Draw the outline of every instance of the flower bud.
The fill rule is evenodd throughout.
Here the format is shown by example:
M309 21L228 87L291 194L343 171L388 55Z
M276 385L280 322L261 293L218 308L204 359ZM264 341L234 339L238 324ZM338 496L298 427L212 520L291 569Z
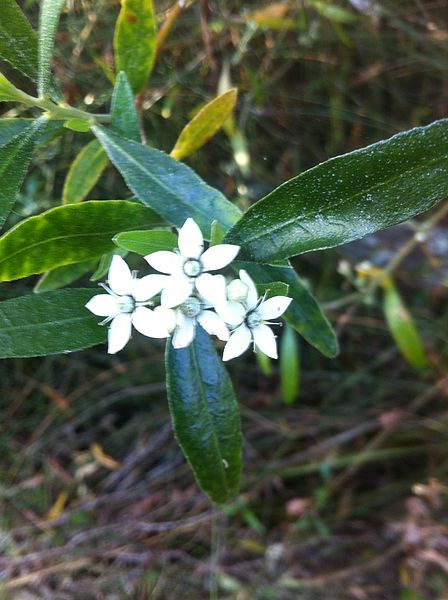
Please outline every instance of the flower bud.
M239 302L243 302L247 299L248 291L248 286L240 279L236 279L231 281L227 287L226 291L227 293L227 297L229 301Z

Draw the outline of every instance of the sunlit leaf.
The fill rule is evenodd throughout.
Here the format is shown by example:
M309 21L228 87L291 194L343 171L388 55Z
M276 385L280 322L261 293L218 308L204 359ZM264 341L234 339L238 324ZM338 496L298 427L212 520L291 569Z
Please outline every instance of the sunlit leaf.
M205 105L183 129L170 155L179 161L204 145L221 128L232 112L235 106L237 98L237 89L233 88L222 94Z
M153 252L164 250L171 251L177 247L177 235L167 231L151 230L153 231L131 231L121 233L114 237L113 241L120 247L125 250L137 253L144 256Z

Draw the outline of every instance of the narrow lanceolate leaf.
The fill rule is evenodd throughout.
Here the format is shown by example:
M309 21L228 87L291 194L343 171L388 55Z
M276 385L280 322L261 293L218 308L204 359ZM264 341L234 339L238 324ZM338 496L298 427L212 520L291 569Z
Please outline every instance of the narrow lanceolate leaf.
M59 267L51 271L44 273L35 286L33 291L37 293L41 293L54 290L59 289L74 282L87 273L94 270L98 261L94 259Z
M2 0L0 6L0 57L34 81L37 77L38 65L38 48L37 37L29 22L19 7L15 0Z
M205 493L216 503L224 503L230 499L238 492L242 460L242 444L238 406L230 379L208 335L202 328L198 327L195 340L189 347L175 350L169 340L167 344L166 362L168 399L175 435L196 476L197 481Z
M37 140L45 126L48 120L42 118L34 122L11 140L11 141L0 148L0 228L4 223L12 208L29 166Z
M98 318L94 316L86 309L85 305L93 295L98 294L97 290L83 289L73 289L69 290L59 290L39 295L29 295L0 302L0 358L41 356L45 355L65 353L87 348L104 342L107 336L107 328L98 325Z
M410 365L417 369L421 369L427 366L428 362L425 353L422 342L411 315L400 296L393 282L389 278L385 283L384 300L383 309L391 333L399 349Z
M121 233L114 237L113 241L122 249L139 254L143 256L147 255L153 252L164 250L171 251L177 247L178 239L176 235L168 231L163 231L153 230L151 231L131 231Z
M299 393L300 375L299 347L296 333L292 328L287 326L284 331L281 339L280 352L280 376L283 401L289 405L294 403Z
M281 267L265 265L257 265L253 263L237 261L237 267L246 269L256 283L269 283L273 281L281 281L289 285L288 295L293 301L284 315L284 319L305 338L305 340L326 356L331 358L336 356L339 351L337 337L330 323L321 310L319 305L292 267Z
M429 209L448 195L448 118L424 127L416 128L399 134L389 139L325 162L288 181L251 207L243 217L227 235L226 242L242 245L241 258L257 261L267 261L293 256L301 253L340 245L362 237L368 234L394 225Z
M132 230L137 226L150 228L161 224L161 218L150 209L134 202L116 200L114 201L91 201L79 204L63 206L49 210L38 216L29 218L19 223L0 238L0 281L9 281L44 272L62 266L98 257L114 248L112 239L119 231Z
M119 135L137 142L141 141L140 129L138 117L136 110L134 96L130 85L125 73L120 71L117 76L113 93L111 107L111 125L113 130Z
M157 35L154 9L152 0L121 0L121 10L116 24L114 36L114 50L117 74L121 71L125 72L135 94L139 93L145 86L155 60Z
M183 129L170 155L178 160L180 160L192 153L208 142L224 124L232 112L235 106L237 98L237 88L232 88L214 99L205 105Z
M181 227L188 217L192 217L200 227L206 240L210 238L211 220L216 219L225 231L234 224L241 214L238 208L227 200L219 191L207 185L192 169L162 152L121 137L102 127L94 126L93 130L114 164L122 175L128 186L140 201L156 210L170 225Z
M96 269L90 277L90 281L97 281L105 279L111 265L114 256L117 255L123 258L125 258L127 254L127 251L120 248L114 248L114 250L108 252L102 255L99 261L98 265Z
M42 0L41 4L39 24L39 37L38 56L39 60L38 69L38 93L40 97L47 95L51 87L51 69L54 50L55 38L61 12L65 5L66 0Z
M259 283L258 282L256 286L259 297L263 297L263 296L267 299L272 297L281 295L283 296L287 296L289 291L289 285L283 282L277 281L272 282L263 284Z
M17 137L30 127L35 121L34 119L10 118L2 118L0 121L0 148L4 146ZM63 128L61 121L49 120L43 127L39 127L39 133L37 137L36 146L43 145L49 142L62 132Z
M97 182L109 162L108 156L101 145L95 138L89 142L79 153L71 165L64 184L62 199L62 204L68 204L80 202L85 199Z

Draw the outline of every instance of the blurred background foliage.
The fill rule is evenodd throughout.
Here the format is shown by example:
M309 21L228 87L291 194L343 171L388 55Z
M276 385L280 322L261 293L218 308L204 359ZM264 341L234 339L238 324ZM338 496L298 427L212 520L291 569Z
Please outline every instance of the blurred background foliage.
M405 600L435 599L448 597L447 476L448 243L446 219L440 221L405 252L384 290L371 280L396 258L413 237L416 223L406 224L339 249L301 256L294 264L326 309L340 337L341 354L330 361L288 333L282 336L283 357L278 365L248 356L229 365L241 402L245 443L245 469L241 496L218 514L200 492L173 439L165 396L163 345L138 338L116 357L107 357L103 348L57 357L4 361L0 367L0 568L3 598L121 598L190 599L207 598L211 575L216 574L221 598L286 600L299 598ZM204 103L233 84L239 88L238 107L232 122L187 161L202 177L244 207L290 177L330 157L446 116L448 105L448 35L446 3L441 0L290 0L285 2L188 0L180 11L172 1L155 0L160 28L176 13L145 93L138 97L147 143L170 151L182 127ZM108 111L113 73L112 35L120 4L113 0L69 0L58 35L55 67L66 101L94 112ZM8 225L60 203L67 168L91 136L70 131L43 148L34 163ZM127 198L129 194L115 170L109 166L88 198ZM2 285L2 298L30 293L35 280ZM19 2L35 25L38 1ZM31 91L18 74L1 65L7 77ZM2 105L3 117L22 115L20 107Z

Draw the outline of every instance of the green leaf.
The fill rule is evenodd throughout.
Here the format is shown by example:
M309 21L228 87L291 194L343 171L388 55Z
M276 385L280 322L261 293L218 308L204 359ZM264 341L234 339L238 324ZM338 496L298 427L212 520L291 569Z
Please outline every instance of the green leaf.
M235 106L237 98L237 88L232 88L206 104L184 128L181 133L171 153L172 158L180 160L192 153L208 142L224 124L232 112Z
M38 56L39 60L38 67L38 93L39 97L44 97L50 92L51 86L51 69L54 50L55 38L61 12L65 5L66 0L42 0L40 11Z
M111 109L111 121L112 129L119 135L137 142L141 142L140 127L138 117L135 106L135 102L131 87L125 73L120 71L117 76L112 98Z
M237 261L236 266L247 270L256 283L269 283L273 281L282 281L289 285L288 295L293 301L284 316L286 322L299 332L305 339L309 343L326 356L332 358L338 354L339 350L336 335L330 323L321 310L318 304L299 277L293 268L264 265L257 265L253 263Z
M30 125L8 143L0 148L0 179L1 183L0 192L0 227L3 225L13 206L18 192L22 184L31 161L36 142L47 122L46 118L41 118Z
M98 319L86 309L85 305L93 295L98 294L97 290L83 289L71 289L69 290L59 290L38 295L31 295L12 299L0 302L0 358L39 356L72 352L93 346L105 342L107 335L107 328L99 326Z
M38 216L29 218L21 222L0 238L0 281L9 281L44 272L61 266L99 257L104 253L113 249L112 237L122 231L135 229L136 226L150 228L161 224L161 218L151 210L137 203L119 200L110 201L91 201L79 204L62 206L51 209Z
M116 24L114 36L114 50L117 73L124 70L135 94L139 93L145 86L155 60L157 37L154 9L152 0L121 0L121 10Z
M38 48L37 37L29 22L17 4L15 0L2 0L0 14L0 57L34 81L36 80L38 68Z
M94 270L98 261L96 260L88 260L81 262L62 266L50 271L44 273L35 286L33 291L36 293L41 293L58 289L66 286L72 283L87 273Z
M265 296L266 294L266 299L271 298L278 295L287 296L289 291L289 285L283 282L279 281L274 281L266 284L256 283L257 291L259 296Z
M0 148L4 146L17 137L30 127L35 121L34 119L10 118L2 118L0 121ZM61 121L49 120L40 127L37 137L36 146L43 145L49 142L62 132L63 128Z
M219 191L207 185L192 169L160 151L123 138L101 127L95 125L92 129L105 149L111 160L123 176L128 186L140 201L156 210L168 223L180 228L188 217L192 217L200 227L206 240L210 238L211 221L215 218L226 231L240 217L240 210L227 200Z
M388 278L385 283L384 298L383 308L390 332L402 354L406 359L410 365L417 369L422 369L428 366L428 362L425 353L420 337L410 314L399 294L392 280Z
M299 393L300 377L300 361L298 340L294 330L288 326L285 329L281 338L280 349L280 375L282 394L285 404L290 405L294 403Z
M86 133L90 131L90 122L86 120L74 118L75 119L70 119L66 121L63 126L66 128L76 132Z
M225 236L225 232L221 227L218 221L217 220L213 220L211 224L210 243L211 246L221 244Z
M62 198L62 203L67 204L78 203L85 199L97 182L109 162L108 157L98 140L94 139L84 146L71 165L64 184Z
M415 128L373 145L329 160L288 181L251 207L227 235L226 242L242 245L240 256L244 259L264 262L292 256L304 252L337 246L363 237L368 234L394 225L429 209L448 195L448 118L425 127Z
M156 251L165 250L171 251L177 248L177 236L169 231L151 230L153 231L134 231L124 232L119 234L113 238L114 243L125 250L139 254L144 256Z
M202 489L215 503L224 503L233 497L238 491L242 460L242 444L238 406L230 379L207 333L198 325L195 339L189 347L175 350L169 340L167 344L166 361L168 398L175 436L194 472L197 480Z
M11 83L6 79L2 73L0 73L0 102L20 101L20 91Z

